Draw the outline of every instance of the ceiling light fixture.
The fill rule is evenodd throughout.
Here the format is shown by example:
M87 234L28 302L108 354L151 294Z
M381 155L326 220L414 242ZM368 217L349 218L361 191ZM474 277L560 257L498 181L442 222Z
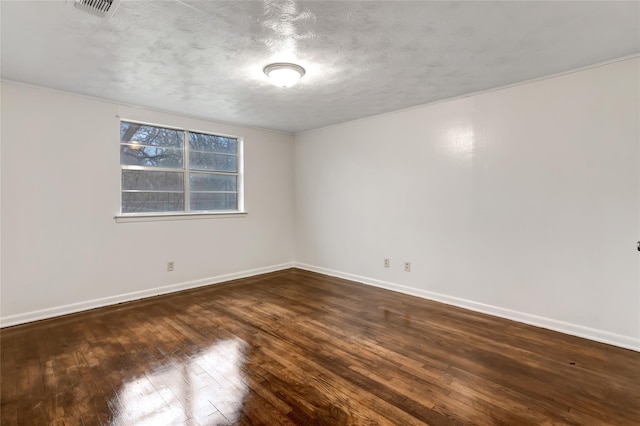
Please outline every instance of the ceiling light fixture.
M266 75L272 80L274 84L280 87L290 87L296 84L301 77L305 75L305 69L298 65L290 63L274 63L266 66L263 70Z

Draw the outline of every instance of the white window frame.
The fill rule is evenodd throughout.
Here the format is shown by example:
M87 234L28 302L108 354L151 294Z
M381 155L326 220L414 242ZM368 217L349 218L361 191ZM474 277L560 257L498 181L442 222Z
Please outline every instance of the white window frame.
M214 218L226 218L243 217L247 215L244 204L244 141L242 137L238 136L190 128L172 126L123 118L119 117L118 124L119 130L122 122L159 127L183 132L183 169L167 169L130 165L122 165L119 154L119 188L120 198L119 213L114 218L117 223L199 219ZM190 203L189 154L190 150L189 143L189 133L195 133L237 139L237 151L236 156L237 172L217 172L211 173L237 176L237 210L190 211ZM184 206L184 211L159 212L127 213L122 213L122 174L123 170L134 170L182 172L183 176ZM200 170L194 170L194 172L207 172ZM117 147L120 148L120 141Z

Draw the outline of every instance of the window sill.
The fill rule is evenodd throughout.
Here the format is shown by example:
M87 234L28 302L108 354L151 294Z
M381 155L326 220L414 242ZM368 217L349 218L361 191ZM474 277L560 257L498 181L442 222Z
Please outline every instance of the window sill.
M130 214L116 215L114 218L117 223L143 222L162 221L189 220L210 219L233 218L242 218L247 216L247 212L241 211L233 211L229 212L210 212L188 213L175 213L135 214Z

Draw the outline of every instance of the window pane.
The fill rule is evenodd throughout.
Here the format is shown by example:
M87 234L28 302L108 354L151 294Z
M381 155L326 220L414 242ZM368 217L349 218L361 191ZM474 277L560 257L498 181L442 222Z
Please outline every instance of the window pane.
M140 124L123 121L120 124L120 150L122 193L122 213L153 213L195 211L222 211L237 210L238 202L238 159L239 142L236 138L164 128L159 126ZM185 135L189 136L189 145L185 145ZM191 192L184 192L188 187ZM187 152L189 157L185 158Z
M129 213L158 212L184 211L184 193L169 193L147 192L138 192L134 193L122 192L122 213Z
M170 129L146 125L125 122L121 122L120 139L122 143L126 143L147 145L169 147L182 148L184 140L184 132L180 130Z
M210 153L190 152L189 157L190 164L190 169L195 170L226 171L224 172L237 172L236 156L222 155Z
M220 136L197 133L189 133L189 141L190 149L202 151L224 153L236 155L237 151L237 139L224 137Z
M122 170L122 190L153 190L176 191L183 191L184 187L183 172L163 172L149 171L127 170Z
M183 151L176 149L125 145L121 144L121 165L133 165L153 167L178 168L183 168Z
M190 189L193 191L237 191L237 177L235 176L200 173L190 173Z
M191 210L233 210L237 210L237 194L233 193L191 193Z

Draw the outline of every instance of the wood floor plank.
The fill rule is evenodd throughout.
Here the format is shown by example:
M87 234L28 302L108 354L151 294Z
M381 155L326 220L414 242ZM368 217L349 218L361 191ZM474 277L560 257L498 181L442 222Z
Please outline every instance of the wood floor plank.
M5 425L140 425L144 424L165 425L289 425L452 425L459 424L528 425L551 424L584 425L640 425L640 354L634 352L418 298L297 269L292 269L0 330L0 424Z

